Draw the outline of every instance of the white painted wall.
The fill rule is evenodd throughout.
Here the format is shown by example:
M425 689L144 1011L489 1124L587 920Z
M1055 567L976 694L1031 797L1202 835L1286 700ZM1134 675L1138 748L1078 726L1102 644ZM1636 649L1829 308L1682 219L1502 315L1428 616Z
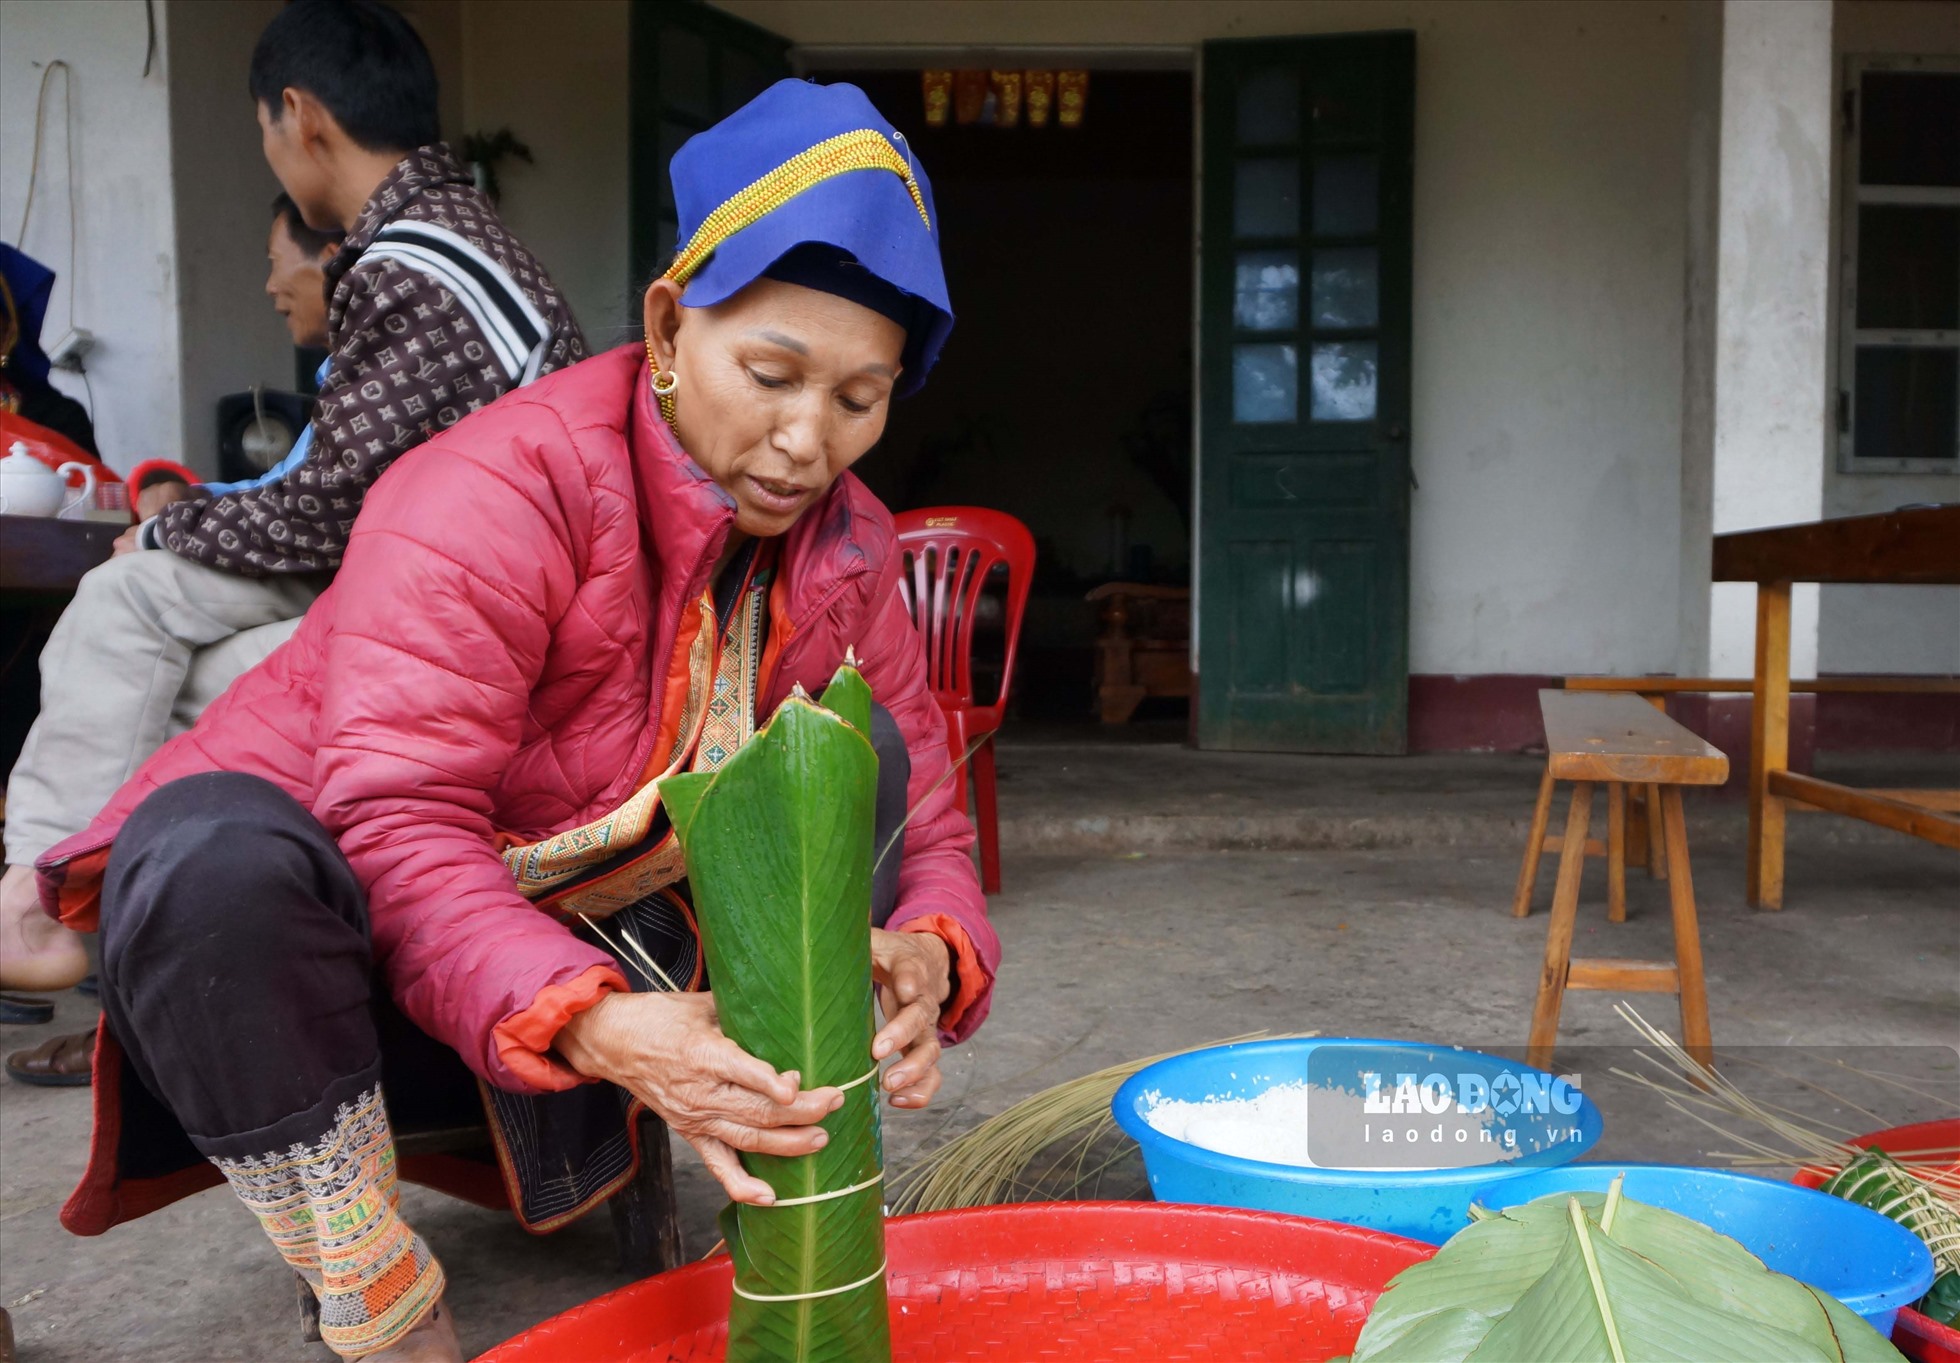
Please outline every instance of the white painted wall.
M1723 25L1715 337L1712 527L1715 533L1815 520L1822 514L1822 473L1827 441L1827 362L1832 138L1834 123L1830 0L1726 0ZM1712 583L1707 663L1713 675L1751 675L1755 632L1755 588L1748 584ZM1816 667L1816 587L1801 583L1793 594L1790 664L1793 676L1812 676Z
M251 52L262 29L285 0L168 0L170 65L169 130L177 259L183 462L208 475L216 472L216 405L219 397L261 384L291 390L296 379L290 335L264 293L269 204L280 188L263 157L253 106L246 87ZM460 137L463 104L462 18L459 0L406 0L398 5L428 44L442 84L441 110L445 135Z
M168 6L172 77L170 84L170 136L178 267L184 462L202 474L217 476L216 407L218 397L260 385L291 390L295 369L290 334L264 292L270 204L280 187L264 160L253 105L246 88L250 54L261 29L278 11L282 0L230 0L224 4L179 1Z
M428 49L439 80L439 119L443 137L455 145L459 152L467 121L465 115L465 0L387 0L410 21ZM545 17L556 13L558 0L536 0L533 27L540 30L549 26Z
M536 0L474 0L463 8L464 118L468 130L488 132L507 125L533 151L532 165L508 158L499 168L504 222L537 253L570 303L593 351L608 348L637 335L638 301L628 299L628 99L627 0L553 0L545 23Z
M158 7L159 47L149 76L142 75L148 31L141 0L5 0L0 5L0 234L60 273L43 340L51 344L74 323L95 333L98 348L88 361L97 439L107 463L123 471L147 456L181 457L183 433L177 307L176 237L171 200L168 9ZM59 73L51 85L40 177L25 241L18 236L30 169L41 64L59 58L73 68L73 185L66 158L68 132ZM75 375L56 374L56 385L86 402L87 390ZM69 247L71 187L74 194L74 260Z
M1672 670L1679 675L1707 675L1711 591L1715 417L1715 371L1719 226L1723 9L1719 4L1693 5L1685 14L1688 30L1687 119L1683 316L1679 555L1680 644Z
M1411 670L1421 673L1616 671L1672 668L1679 643L1680 432L1687 42L1682 4L1609 2L1563 6L1423 0L1144 0L1122 5L1041 3L1037 0L806 4L795 0L720 0L721 7L804 44L1197 44L1205 39L1406 28L1417 32L1413 445Z
M1413 424L1411 671L1417 673L1633 672L1669 669L1678 647L1677 578L1686 117L1684 16L1677 6L1448 7L1418 15Z
M1825 586L1819 606L1819 668L1827 672L1888 672L1949 674L1960 672L1960 588L1893 586ZM1919 0L1840 0L1835 9L1834 44L1839 57L1837 79L1844 81L1843 58L1855 55L1935 55L1960 58L1960 4L1925 4ZM1960 477L1953 474L1841 474L1834 455L1826 457L1823 487L1824 514L1833 516L1885 511L1905 503L1960 500ZM1837 312L1834 305L1831 389L1837 386ZM1841 232L1844 194L1834 196L1835 229ZM1841 267L1839 239L1834 231L1833 258ZM1837 140L1840 162L1845 141Z
M1430 673L1666 670L1690 665L1711 637L1691 550L1714 527L1713 488L1699 500L1682 462L1684 391L1692 119L1717 117L1718 104L1690 93L1695 29L1709 10L1680 0L1607 0L1568 6L1462 0L1156 0L1080 5L1033 0L720 0L720 7L807 45L1195 45L1207 39L1408 27L1418 41L1415 339L1412 671ZM504 215L558 277L597 346L626 322L627 0L407 0L444 74L446 131L509 126L533 147L538 164L506 166ZM1841 6L1870 21L1841 31L1838 43L1939 44L1953 6L1875 1ZM1932 632L1909 605L1904 626L1873 625L1849 640L1861 667L1884 666L1869 645L1918 651ZM1870 481L1839 489L1820 449L1805 493L1831 512L1861 497L1905 500ZM20 80L3 79L6 149L0 208L17 213ZM18 10L53 14L60 4L0 0L0 27ZM1712 197L1717 166L1706 156L1699 170ZM10 39L0 77L19 59Z

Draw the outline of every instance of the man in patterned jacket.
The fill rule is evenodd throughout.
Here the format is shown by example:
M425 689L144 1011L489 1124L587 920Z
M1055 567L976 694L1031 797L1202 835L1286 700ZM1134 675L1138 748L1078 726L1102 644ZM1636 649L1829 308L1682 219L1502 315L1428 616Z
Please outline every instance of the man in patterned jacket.
M405 20L378 0L294 0L265 28L252 57L249 81L270 166L311 227L346 232L343 248L326 267L331 373L313 409L311 454L282 480L220 496L176 502L123 537L116 557L87 575L42 655L43 709L8 785L5 880L0 882L0 987L54 989L73 983L87 969L80 943L37 909L31 864L42 851L82 828L134 769L233 679L285 640L337 567L366 490L398 456L508 391L585 357L583 338L566 304L537 261L508 231L438 133L436 76L426 49ZM9 1074L32 1083L86 1083L88 1051L67 1037L8 1058Z

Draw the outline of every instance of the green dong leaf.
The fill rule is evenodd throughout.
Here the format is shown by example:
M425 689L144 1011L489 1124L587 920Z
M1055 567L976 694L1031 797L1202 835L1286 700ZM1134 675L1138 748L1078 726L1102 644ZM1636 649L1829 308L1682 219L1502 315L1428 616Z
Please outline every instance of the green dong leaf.
M1354 1363L1455 1363L1459 1360L1559 1363L1630 1363L1634 1360L1775 1360L1779 1363L1895 1363L1901 1357L1877 1332L1833 1298L1770 1270L1737 1243L1692 1220L1619 1196L1608 1219L1609 1194L1557 1195L1480 1219L1452 1238L1433 1258L1400 1273L1374 1307L1351 1356Z
M825 692L825 707L795 695L717 773L688 773L664 781L661 794L682 844L721 1027L732 1040L781 1071L799 1070L805 1088L849 1084L874 1069L869 917L876 761L869 739L870 695L860 675L845 667ZM739 1289L798 1301L756 1301L737 1293L730 1306L729 1363L882 1363L890 1358L880 1183L856 1193L788 1207L729 1206L721 1217ZM847 1090L845 1104L822 1123L830 1142L813 1156L790 1158L743 1153L743 1165L788 1201L872 1181L883 1168L875 1077ZM829 1291L868 1278L853 1291Z

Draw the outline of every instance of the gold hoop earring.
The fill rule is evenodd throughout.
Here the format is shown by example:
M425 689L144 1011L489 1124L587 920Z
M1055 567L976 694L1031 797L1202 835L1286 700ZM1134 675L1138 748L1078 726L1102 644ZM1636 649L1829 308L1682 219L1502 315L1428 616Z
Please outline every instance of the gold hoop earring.
M675 394L677 387L677 375L670 369L663 376L650 337L646 344L651 390L657 401L662 417L672 427L675 421Z

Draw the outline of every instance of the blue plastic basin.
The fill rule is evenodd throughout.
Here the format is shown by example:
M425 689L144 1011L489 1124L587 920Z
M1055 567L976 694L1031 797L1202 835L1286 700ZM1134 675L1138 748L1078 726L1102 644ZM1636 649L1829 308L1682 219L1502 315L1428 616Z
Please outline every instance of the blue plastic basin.
M1595 1163L1538 1171L1495 1183L1479 1191L1476 1200L1495 1211L1559 1193L1605 1192L1616 1175L1625 1172L1624 1195L1699 1221L1732 1238L1774 1270L1832 1294L1889 1338L1899 1309L1921 1298L1935 1280L1934 1256L1917 1235L1884 1216L1856 1204L1800 1186L1733 1171L1673 1165Z
M1467 1224L1471 1198L1496 1180L1570 1162L1598 1141L1602 1124L1596 1106L1575 1092L1576 1110L1546 1113L1516 1111L1495 1122L1497 1129L1510 1131L1518 1142L1516 1157L1503 1161L1493 1148L1490 1160L1459 1168L1423 1169L1327 1168L1301 1167L1220 1153L1170 1137L1151 1126L1144 1114L1160 1099L1251 1098L1278 1084L1301 1081L1322 1085L1335 1083L1360 1098L1368 1066L1387 1072L1481 1076L1484 1080L1550 1082L1547 1072L1483 1053L1420 1043L1358 1039L1315 1038L1260 1041L1210 1048L1156 1062L1122 1085L1112 1103L1114 1119L1141 1147L1152 1192L1157 1200L1276 1211L1353 1224L1439 1244ZM1434 1119L1419 1117L1406 1120L1427 1129Z

